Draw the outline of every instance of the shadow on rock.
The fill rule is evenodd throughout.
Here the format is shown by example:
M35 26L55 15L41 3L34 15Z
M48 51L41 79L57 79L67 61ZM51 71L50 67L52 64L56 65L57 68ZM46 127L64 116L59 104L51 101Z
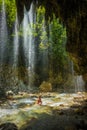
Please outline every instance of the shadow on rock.
M0 130L18 130L18 127L13 123L4 123L0 125Z
M62 108L61 111L58 107L54 109L55 108L50 108L52 109L51 112L53 113L43 113L45 112L38 114L40 113L36 113L36 114L38 118L34 119L36 118L31 119L31 121L27 122L25 127L24 127L19 130L87 130L87 112L86 114L87 110L86 112L87 108L87 105L86 107L87 101L85 100L79 105L72 105L71 107L67 108Z

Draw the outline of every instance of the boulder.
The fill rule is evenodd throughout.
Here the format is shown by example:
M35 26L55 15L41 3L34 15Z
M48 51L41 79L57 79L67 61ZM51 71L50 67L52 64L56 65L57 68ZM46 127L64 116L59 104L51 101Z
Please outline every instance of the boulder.
M40 87L40 91L45 92L51 92L52 90L52 84L48 82L44 81L43 81L40 86L39 89Z

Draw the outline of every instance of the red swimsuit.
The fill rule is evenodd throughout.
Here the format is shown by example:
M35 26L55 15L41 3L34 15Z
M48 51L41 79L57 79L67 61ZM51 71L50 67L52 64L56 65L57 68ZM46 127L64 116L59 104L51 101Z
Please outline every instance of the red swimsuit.
M37 104L42 105L41 97L39 97L37 101Z

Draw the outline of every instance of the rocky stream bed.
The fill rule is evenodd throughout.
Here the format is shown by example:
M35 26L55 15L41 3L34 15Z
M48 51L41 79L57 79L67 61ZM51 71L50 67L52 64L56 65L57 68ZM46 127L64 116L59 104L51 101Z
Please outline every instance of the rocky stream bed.
M38 95L40 95L36 93L34 94L28 94L26 93L22 95L15 95L14 94L13 99L1 100L0 103L0 130L41 130L86 130L87 128L87 93L85 92L80 92L76 93L72 93L68 94L64 93L40 93L40 94L42 97L42 105L38 105L37 103Z

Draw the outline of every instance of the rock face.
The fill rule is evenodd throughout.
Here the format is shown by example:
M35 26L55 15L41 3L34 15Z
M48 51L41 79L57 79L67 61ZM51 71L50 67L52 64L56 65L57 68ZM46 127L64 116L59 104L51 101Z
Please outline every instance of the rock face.
M1 124L0 127L1 130L18 130L17 126L13 123L3 123L5 124Z
M69 53L77 59L79 68L80 68L79 70L80 74L84 74L87 73L87 35L86 37L87 33L87 0L43 0L45 1L39 0L34 0L35 4L37 4L37 6L41 5L45 6L46 10L46 19L48 19L49 15L52 18L53 11L59 19L63 22L66 27L67 33L67 41L66 48ZM30 5L33 0L25 0L19 1L21 0L16 0L18 13L20 23L23 17L23 8L25 4L27 10L29 10L30 6Z

